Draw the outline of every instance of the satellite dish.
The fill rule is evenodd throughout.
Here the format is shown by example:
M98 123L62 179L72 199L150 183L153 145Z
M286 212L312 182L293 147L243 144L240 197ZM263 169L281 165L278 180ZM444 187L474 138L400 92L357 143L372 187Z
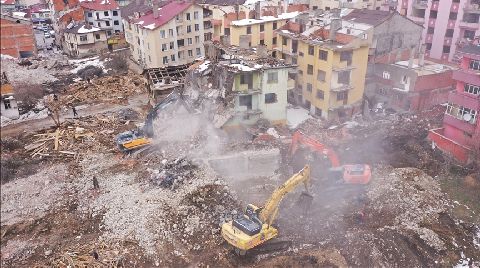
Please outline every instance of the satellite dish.
M468 113L465 113L463 116L464 121L470 121L472 118L472 114Z

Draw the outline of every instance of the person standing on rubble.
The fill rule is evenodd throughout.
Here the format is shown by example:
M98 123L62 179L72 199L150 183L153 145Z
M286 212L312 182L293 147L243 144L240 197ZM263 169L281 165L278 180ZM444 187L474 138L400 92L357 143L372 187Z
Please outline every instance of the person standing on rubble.
M73 107L72 105L73 117L77 117L78 115L77 111L74 105Z
M93 176L93 180L92 178L93 184L93 188L96 190L100 189L99 188L99 183L96 177L97 176Z

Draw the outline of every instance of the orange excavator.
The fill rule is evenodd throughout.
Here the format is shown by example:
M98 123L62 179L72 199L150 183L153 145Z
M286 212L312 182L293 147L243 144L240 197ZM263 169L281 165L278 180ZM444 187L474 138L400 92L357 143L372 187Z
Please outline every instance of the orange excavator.
M312 175L338 179L348 184L368 184L371 178L371 169L369 165L365 164L347 164L341 165L336 152L313 138L306 135L299 131L298 131L293 134L289 152L290 154L291 163L294 169L298 169L298 167L302 167L306 164L310 164L312 168Z

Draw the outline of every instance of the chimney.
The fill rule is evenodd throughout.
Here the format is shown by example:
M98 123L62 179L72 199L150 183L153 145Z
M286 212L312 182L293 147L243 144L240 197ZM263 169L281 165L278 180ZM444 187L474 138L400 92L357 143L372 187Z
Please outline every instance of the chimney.
M159 17L159 10L158 12L159 7L157 3L154 3L153 6L153 16L155 19Z
M331 41L335 41L336 37L336 33L342 26L342 22L340 18L332 18L330 25L329 38Z

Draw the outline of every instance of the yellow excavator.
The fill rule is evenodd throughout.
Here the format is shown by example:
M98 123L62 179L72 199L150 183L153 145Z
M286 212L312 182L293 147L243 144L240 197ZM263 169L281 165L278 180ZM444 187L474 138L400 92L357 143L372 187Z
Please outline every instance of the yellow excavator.
M265 202L264 206L259 207L252 204L248 204L243 215L233 220L223 224L221 230L221 234L226 241L235 248L235 252L240 255L245 255L250 250L278 236L278 229L272 226L277 215L280 203L285 195L293 190L299 185L303 183L307 192L301 195L310 199L312 198L308 191L310 184L310 168L307 164L302 170L295 174L274 191L270 198Z

